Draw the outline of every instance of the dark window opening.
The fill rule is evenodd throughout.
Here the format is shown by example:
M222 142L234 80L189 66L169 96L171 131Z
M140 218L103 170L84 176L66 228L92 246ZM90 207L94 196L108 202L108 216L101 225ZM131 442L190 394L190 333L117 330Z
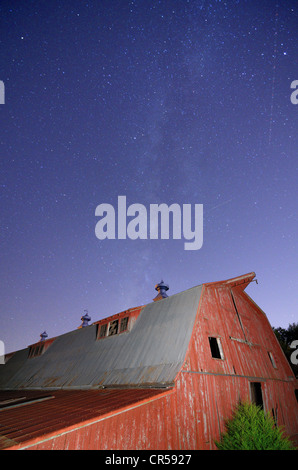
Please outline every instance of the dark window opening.
M107 328L107 324L103 324L105 325L101 325L100 328L99 334L99 338L102 338L106 336Z
M297 402L298 402L298 389L295 389L295 394Z
M209 337L209 341L211 353L213 358L222 359L223 359L222 351L221 350L221 346L219 338L213 337Z
M262 387L260 382L252 382L250 383L251 399L252 403L263 408L263 404Z
M116 335L118 332L118 320L113 320L115 321L110 322L109 329L109 336Z
M121 319L120 328L120 333L126 331L128 326L128 317L125 317Z

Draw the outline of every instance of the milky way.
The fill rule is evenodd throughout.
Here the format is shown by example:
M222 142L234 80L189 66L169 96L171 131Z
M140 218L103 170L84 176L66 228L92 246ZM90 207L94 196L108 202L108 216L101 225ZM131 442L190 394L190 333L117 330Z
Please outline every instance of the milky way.
M297 320L296 294L297 290L297 106L291 102L291 82L298 80L297 61L298 6L296 2L195 0L165 1L134 0L19 2L6 0L0 4L1 79L5 85L5 104L0 106L1 118L1 246L1 286L0 337L9 352L37 341L44 330L52 337L76 328L85 309L94 321L131 307L150 302L155 295L154 285L162 279L170 286L169 295L202 283L226 279L253 271L257 273L258 285L254 283L246 290L266 313L272 325L286 327ZM125 195L129 204L204 204L204 243L199 251L185 252L182 240L98 240L95 235L95 208L102 203L116 205L120 195Z

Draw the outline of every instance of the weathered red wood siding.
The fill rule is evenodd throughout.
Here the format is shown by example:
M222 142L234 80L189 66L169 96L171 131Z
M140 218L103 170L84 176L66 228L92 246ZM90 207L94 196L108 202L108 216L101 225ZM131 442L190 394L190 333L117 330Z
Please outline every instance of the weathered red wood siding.
M177 391L179 404L177 411L185 423L188 419L188 428L192 430L193 440L191 444L193 448L206 449L215 448L214 439L219 439L225 428L225 420L230 417L239 400L250 400L250 382L261 382L264 407L266 411L274 412L278 425L284 426L287 433L297 440L298 434L298 406L295 394L296 380L265 315L243 291L243 287L232 287L238 315L231 296L230 286L205 286L201 303L185 363L177 379ZM212 358L208 336L216 337L220 339L224 357L223 359ZM276 365L274 369L267 351L272 352ZM242 327L238 316L239 314L242 323Z
M294 374L283 354L265 314L254 305L242 290L233 288L233 292L238 312L242 322L243 330L240 324L232 299L229 287L205 287L199 313L189 349L189 358L191 369L198 372L209 372L265 378L287 379ZM220 337L224 355L224 360L211 358L208 336ZM277 367L273 367L268 354L269 350L273 354Z
M129 410L123 411L99 421L75 429L58 436L53 436L49 439L45 441L29 447L28 450L51 450L55 449L72 450L85 450L89 449L96 450L120 450L163 449L176 448L178 434L175 422L173 420L174 413L173 404L173 395L171 392L169 395L141 405Z

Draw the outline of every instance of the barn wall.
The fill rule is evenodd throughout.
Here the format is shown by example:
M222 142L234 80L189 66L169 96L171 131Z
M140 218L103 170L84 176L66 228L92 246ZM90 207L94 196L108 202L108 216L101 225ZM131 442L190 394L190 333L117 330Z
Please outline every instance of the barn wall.
M190 450L194 449L205 450L217 449L214 440L219 440L225 429L225 420L230 417L235 406L240 400L245 400L249 398L250 381L244 377L194 373L190 371L184 370L179 374L174 391L168 395L130 410L118 414L85 427L78 429L31 447L29 449L44 450L62 449L69 450L167 450ZM293 412L297 406L296 400L293 392L291 400L284 402L283 397L289 394L289 385L282 382L266 380L262 382L262 386L265 408L269 410L277 408L278 425L283 425L289 435L294 436L298 428L297 414Z
M225 432L225 421L231 417L234 410L239 401L251 401L250 394L250 382L257 379L235 376L231 376L197 373L185 370L179 376L177 383L177 394L175 398L177 404L176 411L176 418L179 423L181 445L181 449L216 449L215 440L220 440L221 435ZM298 407L293 384L281 381L271 380L261 380L264 410L274 412L278 426L282 426L298 446Z
M225 420L230 417L239 400L251 400L250 382L261 382L264 409L274 413L278 425L283 426L289 435L298 437L298 405L295 395L295 387L298 388L297 382L265 315L242 290L233 288L234 299L237 311L234 306L229 287L208 287L204 290L192 337L185 362L176 382L179 402L178 410L190 419L196 441L193 445L201 449L214 448L214 439L218 439L225 428ZM222 347L223 359L212 358L208 336L219 338ZM268 355L268 351L272 352L276 365L275 369Z
M191 370L199 372L209 372L260 377L267 377L287 380L293 373L282 351L265 314L253 304L242 290L233 289L234 298L237 306L236 312L229 287L210 287L204 289L200 310L196 323L189 350L189 357ZM219 337L223 350L224 360L211 358L208 336ZM272 352L277 368L273 367L267 352Z

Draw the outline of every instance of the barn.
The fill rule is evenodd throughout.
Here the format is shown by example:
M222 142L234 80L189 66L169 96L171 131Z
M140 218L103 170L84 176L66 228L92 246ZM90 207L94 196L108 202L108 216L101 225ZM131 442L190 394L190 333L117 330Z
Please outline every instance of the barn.
M250 400L270 411L278 425L284 426L286 433L298 444L298 424L297 381L282 351L265 314L246 293L245 289L255 278L254 272L227 280L202 284L173 295L167 295L168 286L162 282L156 286L157 295L149 304L129 309L90 324L88 313L83 318L81 327L53 339L42 333L40 341L7 356L4 365L0 365L0 449L51 449L166 450L216 449L215 443L225 430L225 423L240 400Z

